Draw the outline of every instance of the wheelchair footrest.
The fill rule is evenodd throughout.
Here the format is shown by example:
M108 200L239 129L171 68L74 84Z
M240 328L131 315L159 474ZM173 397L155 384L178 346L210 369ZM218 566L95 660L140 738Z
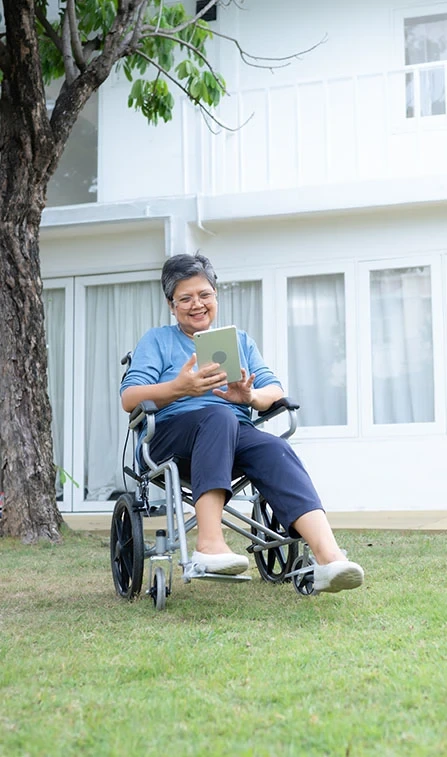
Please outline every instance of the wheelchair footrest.
M197 575L190 575L190 578L209 580L239 581L252 581L251 576L247 576L242 574L234 575L223 574L211 573L205 573Z
M141 508L143 517L149 517L147 518L166 516L166 506L162 505L163 506L149 506L149 510L146 508Z
M183 575L183 579L185 582L189 582L193 579L218 580L231 581L251 581L251 576L242 574L230 575L232 574L206 572L203 566L199 566L195 563L188 563L184 566Z

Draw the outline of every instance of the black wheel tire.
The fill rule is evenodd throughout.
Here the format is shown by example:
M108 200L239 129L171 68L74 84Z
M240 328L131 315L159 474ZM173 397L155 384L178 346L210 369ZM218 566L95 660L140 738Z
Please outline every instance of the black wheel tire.
M111 567L115 588L118 595L126 599L130 600L141 592L144 564L144 540L141 513L134 510L134 497L129 494L122 494L116 502L112 518L110 544Z
M279 583L290 582L291 578L285 578L286 574L290 572L293 563L298 555L298 543L293 542L287 545L275 547L259 551L254 551L254 556L257 567L262 579L268 582ZM274 514L269 504L262 498L260 505L261 511L261 521L266 527L283 536L287 535ZM261 528L252 527L252 533L262 538L266 538ZM266 537L267 542L272 540L270 537ZM256 519L253 511L252 518Z
M292 581L295 589L298 594L306 596L311 596L314 592L314 578L313 573L309 573L302 576L293 576ZM292 571L298 570L312 563L304 562L304 555L300 555L294 562L292 566Z
M167 594L166 589L166 581L164 569L157 567L154 573L154 578L150 593L153 599L154 605L156 610L164 610L166 606L166 598Z

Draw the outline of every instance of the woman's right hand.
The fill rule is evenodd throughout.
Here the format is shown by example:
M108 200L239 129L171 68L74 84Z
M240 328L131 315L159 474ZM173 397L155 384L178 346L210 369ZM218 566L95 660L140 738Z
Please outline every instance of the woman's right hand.
M183 366L174 382L177 386L178 391L181 392L181 396L201 396L210 390L217 389L227 384L227 377L226 373L221 371L217 372L220 367L220 363L209 363L195 371L194 368L197 363L197 357L195 352L188 361Z

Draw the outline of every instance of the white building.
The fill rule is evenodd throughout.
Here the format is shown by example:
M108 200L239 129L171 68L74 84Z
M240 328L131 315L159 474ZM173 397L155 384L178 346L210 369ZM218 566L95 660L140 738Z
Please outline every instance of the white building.
M40 231L50 362L50 390L55 416L55 453L58 462L81 486L66 482L60 506L63 512L110 512L117 491L122 490L121 455L127 420L119 405L120 360L147 328L170 319L159 286L160 270L168 254L200 249L212 259L219 276L220 323L236 323L256 337L266 359L283 381L287 393L301 402L300 427L291 442L306 464L329 511L446 509L447 505L446 367L447 269L447 117L446 112L447 2L380 0L245 0L242 7L219 7L213 29L237 38L252 55L285 56L318 45L313 51L275 71L244 65L235 48L216 36L212 57L231 91L217 115L234 129L253 115L243 128L213 134L197 111L180 97L172 123L149 128L142 116L127 108L128 80L116 73L86 110L59 171L60 182L53 187Z

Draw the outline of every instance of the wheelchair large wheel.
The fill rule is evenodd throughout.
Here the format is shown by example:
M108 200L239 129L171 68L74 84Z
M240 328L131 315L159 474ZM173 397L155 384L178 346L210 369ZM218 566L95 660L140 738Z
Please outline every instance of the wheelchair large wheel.
M144 560L144 541L141 512L134 510L134 497L129 494L123 494L117 499L112 518L110 544L111 566L115 588L118 595L129 600L139 594L142 584Z
M285 578L286 574L291 571L291 567L298 555L298 544L295 542L278 546L259 551L254 551L254 556L257 567L262 579L268 582L279 583L290 582L291 578ZM288 536L278 521L269 504L262 498L260 503L261 521L266 527L282 536ZM252 533L268 542L273 541L272 537L265 535L261 528L252 527ZM251 518L258 520L254 510Z

